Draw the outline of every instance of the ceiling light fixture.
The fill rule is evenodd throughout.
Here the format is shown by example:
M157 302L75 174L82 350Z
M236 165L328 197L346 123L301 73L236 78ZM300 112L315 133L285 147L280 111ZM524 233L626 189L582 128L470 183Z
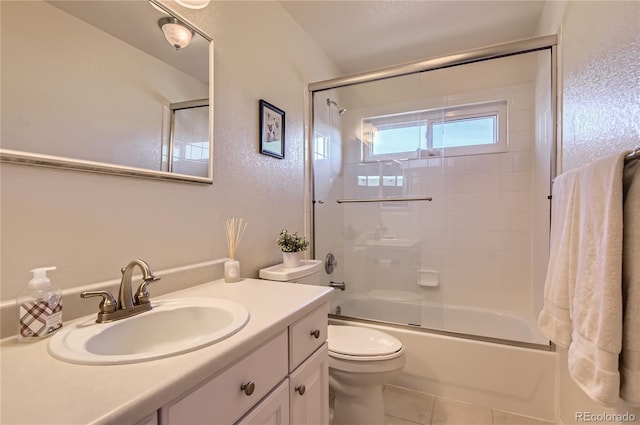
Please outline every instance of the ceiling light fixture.
M167 17L159 19L158 24L168 42L178 50L187 46L190 42L194 34L194 32L177 19L173 17Z
M200 9L204 8L209 4L211 0L175 0L178 4L184 7L192 9Z

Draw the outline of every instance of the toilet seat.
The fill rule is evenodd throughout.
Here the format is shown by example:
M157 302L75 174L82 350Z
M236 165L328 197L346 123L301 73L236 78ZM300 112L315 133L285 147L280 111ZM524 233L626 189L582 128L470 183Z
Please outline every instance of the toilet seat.
M404 350L401 342L396 338L383 332L370 328L351 326L344 326L328 325L328 334L329 356L340 359L355 361L379 361L393 359L402 355Z

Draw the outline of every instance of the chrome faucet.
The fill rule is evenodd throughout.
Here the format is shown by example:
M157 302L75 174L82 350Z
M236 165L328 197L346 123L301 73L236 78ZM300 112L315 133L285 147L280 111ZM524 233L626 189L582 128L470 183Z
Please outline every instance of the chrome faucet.
M118 305L120 309L128 310L141 305L149 304L149 294L147 290L148 284L153 281L159 280L145 261L138 259L132 261L125 267L121 269L122 274L122 278L119 290ZM135 297L132 295L131 280L135 266L139 266L143 273L143 281L136 292Z
M121 269L122 275L117 302L111 293L107 291L85 291L80 294L82 298L97 296L103 297L102 301L100 302L96 322L101 323L109 322L121 319L142 313L151 309L150 296L147 287L150 282L159 280L145 261L137 259L132 261L125 267ZM138 288L134 296L132 289L132 279L133 271L137 265L142 270L143 276L143 281Z

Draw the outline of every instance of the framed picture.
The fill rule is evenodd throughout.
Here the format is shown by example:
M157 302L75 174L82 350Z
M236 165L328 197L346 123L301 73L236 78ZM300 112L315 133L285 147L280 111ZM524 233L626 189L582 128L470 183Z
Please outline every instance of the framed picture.
M283 159L285 155L285 112L271 104L261 99L259 103L260 107L260 152L264 154Z

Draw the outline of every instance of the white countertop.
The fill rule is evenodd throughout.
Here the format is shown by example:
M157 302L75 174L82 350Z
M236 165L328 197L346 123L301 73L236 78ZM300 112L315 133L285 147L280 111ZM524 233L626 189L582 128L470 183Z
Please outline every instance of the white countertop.
M75 365L55 359L48 354L47 347L49 339L26 343L17 342L14 337L0 341L1 371L0 397L1 401L0 421L3 425L24 424L133 424L224 370L229 365L283 330L289 325L330 299L333 289L326 287L276 282L254 279L245 279L237 283L229 283L219 280L163 296L157 299L203 297L219 298L239 302L250 311L250 319L246 326L236 334L222 341L192 352L154 361L121 365Z

